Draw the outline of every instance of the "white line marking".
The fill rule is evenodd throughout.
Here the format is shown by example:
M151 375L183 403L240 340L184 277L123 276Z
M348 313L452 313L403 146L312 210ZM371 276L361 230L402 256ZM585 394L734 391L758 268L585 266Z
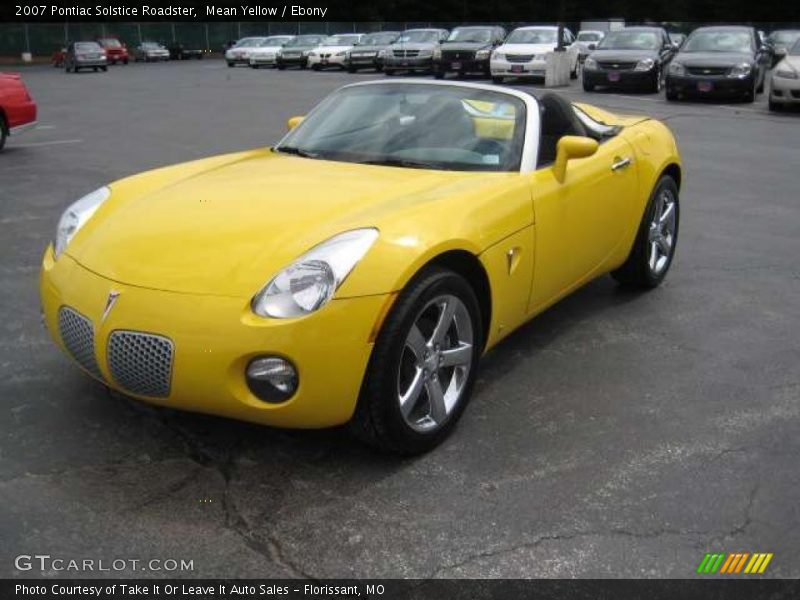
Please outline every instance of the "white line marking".
M36 130L43 130L50 129L54 129L57 127L53 125L38 125L36 128Z
M70 144L81 143L84 141L81 139L70 139L66 140L60 140L41 142L35 142L23 144L14 144L14 147L27 147L44 146L51 145Z

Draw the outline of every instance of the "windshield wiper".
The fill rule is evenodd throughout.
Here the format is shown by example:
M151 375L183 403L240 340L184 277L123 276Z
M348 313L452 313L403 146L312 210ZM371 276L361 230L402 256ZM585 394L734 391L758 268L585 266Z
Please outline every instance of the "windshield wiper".
M273 147L273 151L283 153L290 154L302 157L309 158L318 158L320 154L307 151L297 147L289 146L276 146L278 147Z
M429 169L439 169L442 167L436 163L414 160L388 157L386 158L376 159L361 161L356 161L360 164L384 166L393 166L410 168Z

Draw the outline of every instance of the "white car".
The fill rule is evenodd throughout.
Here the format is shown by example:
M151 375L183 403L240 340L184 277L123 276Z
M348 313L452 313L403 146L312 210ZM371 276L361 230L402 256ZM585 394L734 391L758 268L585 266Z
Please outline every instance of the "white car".
M579 60L582 62L592 51L596 49L597 45L602 41L605 36L605 32L597 30L582 30L578 32L575 42L575 44L578 48Z
M253 68L259 68L262 66L276 66L278 53L284 45L294 39L295 36L289 35L277 35L267 37L256 47L249 51L249 65Z
M778 111L789 105L800 106L800 37L794 44L789 48L783 58L771 72L769 91L769 110Z
M249 64L250 53L266 39L266 35L259 37L252 37L242 38L225 52L225 58L229 67L233 67L242 64L246 65Z
M360 42L364 34L337 34L328 37L320 46L311 51L308 55L308 66L314 70L318 70L330 66L335 66L344 69L347 52Z
M527 26L518 28L511 32L503 44L495 49L491 56L490 63L490 69L493 82L501 84L505 77L544 78L545 74L547 56L555 51L558 45L558 26ZM570 71L571 78L576 79L579 66L579 53L574 36L569 29L563 28L563 42L569 57Z

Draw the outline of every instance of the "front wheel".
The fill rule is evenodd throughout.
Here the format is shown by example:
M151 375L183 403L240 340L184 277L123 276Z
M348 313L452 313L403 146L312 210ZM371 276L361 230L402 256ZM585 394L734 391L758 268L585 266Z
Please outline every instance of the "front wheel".
M783 108L782 104L774 102L771 98L768 101L768 108L770 111L777 112L782 110Z
M107 66L103 66L102 68L101 66L101 69L103 72L107 72L108 67Z
M5 121L4 117L0 114L0 150L2 150L5 144L8 135Z
M494 84L502 84L504 80L504 78L499 76L492 76L491 79Z
M582 84L584 91L589 92L590 92L594 91L595 87L595 85L587 82L584 80Z
M453 271L435 267L426 269L416 276L400 295L382 328L374 347L351 426L356 436L371 445L385 451L408 455L426 452L441 443L453 429L468 403L474 383L482 347L482 321L479 305L473 289L465 279Z
M669 175L663 175L655 186L643 215L635 241L626 262L619 268L612 272L612 276L622 284L645 289L654 288L662 282L672 263L677 241L679 222L679 191L676 183Z

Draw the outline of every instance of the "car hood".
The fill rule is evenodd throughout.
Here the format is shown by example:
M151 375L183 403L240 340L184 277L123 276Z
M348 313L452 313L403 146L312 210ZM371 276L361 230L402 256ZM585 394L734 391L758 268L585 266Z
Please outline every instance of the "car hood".
M489 43L483 42L448 42L441 45L441 49L444 51L475 51L486 48L490 48L493 46Z
M511 54L545 54L554 51L556 45L552 44L505 44L498 47L497 52Z
M379 52L390 45L382 44L384 45L362 45L356 46L352 48L352 52Z
M654 50L625 50L603 49L596 49L591 55L595 60L629 62L648 58L655 59L659 57L658 51Z
M416 43L396 43L389 46L393 49L412 50L432 50L440 45L435 42L418 42Z
M783 58L779 64L779 65L788 66L792 68L796 71L800 72L800 55L791 55Z
M732 66L744 62L753 62L753 56L748 53L693 52L688 53L680 52L674 60L687 66L717 66L721 67Z
M159 169L110 184L112 195L71 241L65 252L89 270L119 283L173 292L250 297L274 275L312 247L339 233L357 228L391 226L396 212L428 209L430 203L481 187L479 181L495 181L498 175L448 171L417 170L322 161L277 154L267 149ZM418 227L413 233L419 236L423 230Z
M282 48L279 46L272 46L270 47L259 47L254 49L250 54L275 54Z
M315 51L321 53L335 53L352 49L355 46L351 45L342 45L340 46L322 46L315 48Z

